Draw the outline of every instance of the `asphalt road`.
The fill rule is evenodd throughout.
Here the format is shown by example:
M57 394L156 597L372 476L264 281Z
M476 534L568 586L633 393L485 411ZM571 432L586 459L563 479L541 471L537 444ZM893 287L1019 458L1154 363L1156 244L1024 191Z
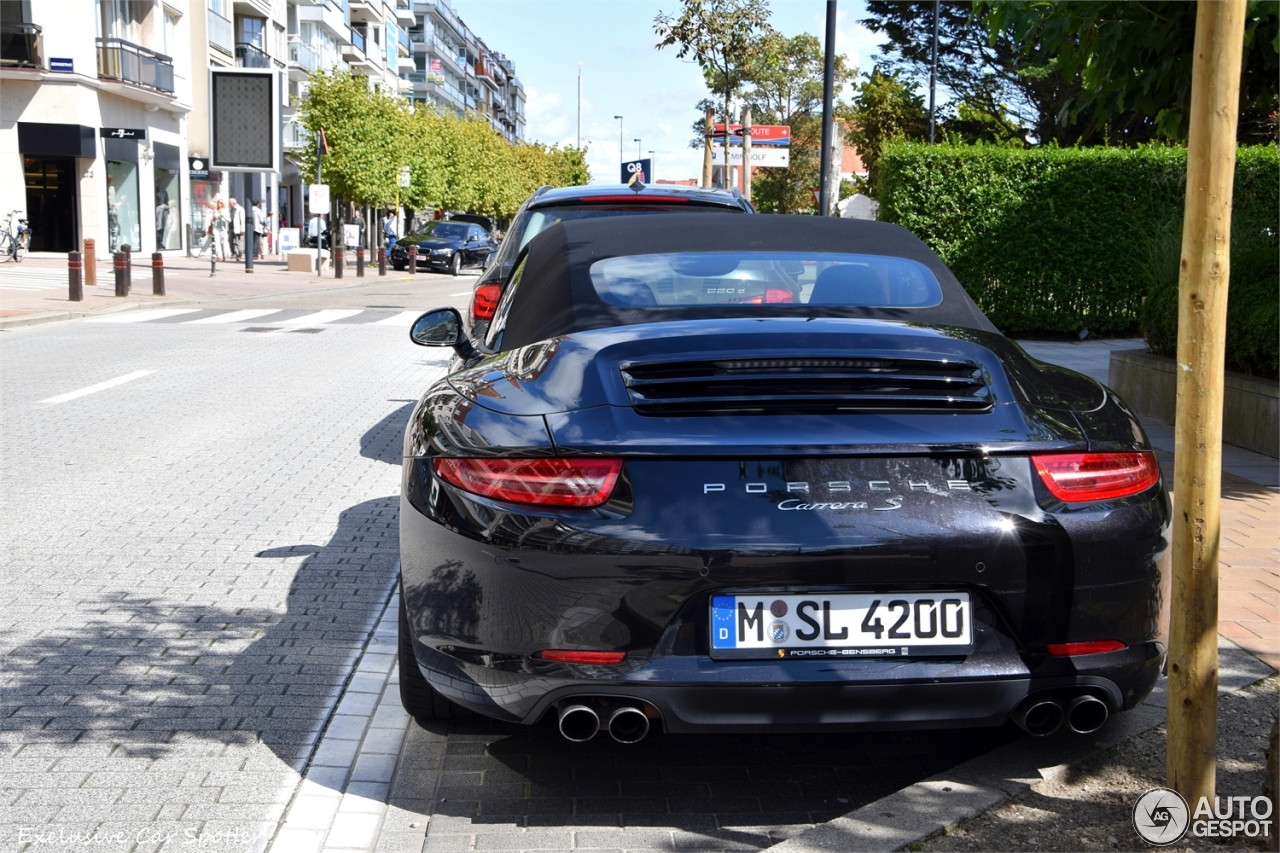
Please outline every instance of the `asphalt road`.
M398 555L396 524L401 435L411 404L444 369L446 353L413 347L405 334L413 313L447 302L462 305L471 279L425 276L300 296L187 307L162 316L139 311L0 331L0 655L0 850L261 850L272 840L331 720L393 588ZM415 826L426 849L758 849L971 757L1010 737L1008 732L943 732L912 735L653 737L630 749L603 739L575 747L560 739L549 722L532 730L481 721L428 730L409 725L398 778L427 778L431 783Z

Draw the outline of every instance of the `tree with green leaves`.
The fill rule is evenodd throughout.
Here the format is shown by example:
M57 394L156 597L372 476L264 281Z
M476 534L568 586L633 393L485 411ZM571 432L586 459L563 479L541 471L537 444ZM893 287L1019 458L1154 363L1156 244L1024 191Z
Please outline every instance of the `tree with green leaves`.
M876 68L865 76L849 111L849 120L846 131L846 141L857 149L868 171L868 182L874 189L876 182L878 160L886 144L893 141L922 140L928 137L928 113L922 97L916 90L915 85L902 79L897 72L886 73Z
M330 150L323 158L323 177L334 195L358 204L381 204L392 200L396 196L399 170L405 163L386 153L404 151L409 147L407 102L384 91L370 89L365 78L346 71L317 71L311 75L309 91L300 108L304 127L314 139L323 129ZM313 144L294 155L304 175L315 175L316 152Z
M1023 63L1036 72L1049 70L1080 83L1079 91L1062 103L1057 119L1068 126L1080 126L1087 132L1121 132L1144 125L1150 134L1181 141L1186 139L1191 85L1191 66L1198 4L1182 2L1096 2L1033 0L994 3L989 1L976 4L992 39L1007 39ZM1249 0L1247 11L1243 62L1241 70L1239 140L1245 143L1264 143L1277 140L1277 112L1280 108L1276 79L1280 71L1280 5L1273 0Z
M678 58L691 57L701 68L709 88L723 97L724 124L729 125L730 102L742 86L745 72L763 46L764 37L774 32L768 21L770 14L767 0L683 0L683 11L677 16L660 13L654 19L655 32L659 39L657 48L676 47ZM727 162L728 139L724 141Z
M820 40L808 33L789 38L777 33L767 33L744 70L744 100L752 107L753 123L786 125L791 128L790 163L789 167L761 169L754 174L752 199L762 211L775 213L796 213L815 209L812 190L820 185L821 120L824 66L824 52ZM837 92L856 78L856 70L847 67L843 56L836 56L834 87ZM837 115L843 117L846 107L838 102L834 107Z

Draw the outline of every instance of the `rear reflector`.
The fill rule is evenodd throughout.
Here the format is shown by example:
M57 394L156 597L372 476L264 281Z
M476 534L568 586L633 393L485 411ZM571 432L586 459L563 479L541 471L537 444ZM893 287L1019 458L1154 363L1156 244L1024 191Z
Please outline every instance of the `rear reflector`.
M1094 501L1115 499L1141 493L1159 482L1160 473L1153 451L1133 452L1038 455L1031 456L1033 465L1047 489L1058 499L1069 502Z
M498 284L484 284L474 289L472 304L472 320L488 320L493 318L497 305L502 293L502 287Z
M607 458L475 459L436 458L433 463L436 474L449 483L465 491L494 499L518 503L548 506L590 508L604 504L612 493L623 465L623 460Z
M1088 655L1122 650L1127 647L1124 643L1114 640L1103 640L1057 644L1048 644L1047 649L1051 655L1063 657Z
M625 660L626 652L606 651L549 650L542 650L541 655L542 660L587 664L615 665L620 664Z

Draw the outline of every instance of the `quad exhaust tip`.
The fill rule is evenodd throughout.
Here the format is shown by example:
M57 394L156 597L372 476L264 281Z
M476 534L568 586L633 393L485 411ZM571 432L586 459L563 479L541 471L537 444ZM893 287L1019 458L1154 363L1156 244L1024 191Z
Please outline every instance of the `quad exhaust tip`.
M582 704L573 704L562 707L559 712L559 730L563 737L572 742L579 743L591 740L598 732L600 728L600 717L592 707Z
M1037 737L1046 737L1057 731L1064 719L1064 710L1059 703L1051 699L1033 699L1026 700L1014 713L1014 722L1027 733Z
M1109 710L1106 704L1094 696L1087 694L1083 694L1073 699L1069 704L1066 716L1069 728L1074 732L1081 734L1088 734L1103 728L1109 717Z
M649 718L640 708L629 706L620 706L610 714L607 725L607 729L611 737L619 743L628 744L638 743L648 734L650 726Z
M1080 693L1069 699L1061 701L1051 693L1045 692L1027 697L1015 710L1011 718L1013 722L1030 735L1038 737L1046 737L1054 733L1065 723L1070 730L1078 734L1090 734L1102 728L1108 720L1110 711L1109 706L1096 696L1088 693Z
M638 743L646 737L651 727L651 718L658 718L658 712L648 703L625 700L616 705L614 697L574 697L561 704L558 713L558 725L561 735L571 742L582 743L591 740L604 728L617 743L628 744Z

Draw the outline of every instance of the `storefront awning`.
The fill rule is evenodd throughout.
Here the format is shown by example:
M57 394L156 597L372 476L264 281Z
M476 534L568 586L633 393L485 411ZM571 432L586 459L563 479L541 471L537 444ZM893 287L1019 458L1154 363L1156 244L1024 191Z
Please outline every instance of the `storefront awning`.
M97 157L96 140L97 134L94 128L80 125L18 122L19 153L23 155L53 157L74 157L93 158Z

